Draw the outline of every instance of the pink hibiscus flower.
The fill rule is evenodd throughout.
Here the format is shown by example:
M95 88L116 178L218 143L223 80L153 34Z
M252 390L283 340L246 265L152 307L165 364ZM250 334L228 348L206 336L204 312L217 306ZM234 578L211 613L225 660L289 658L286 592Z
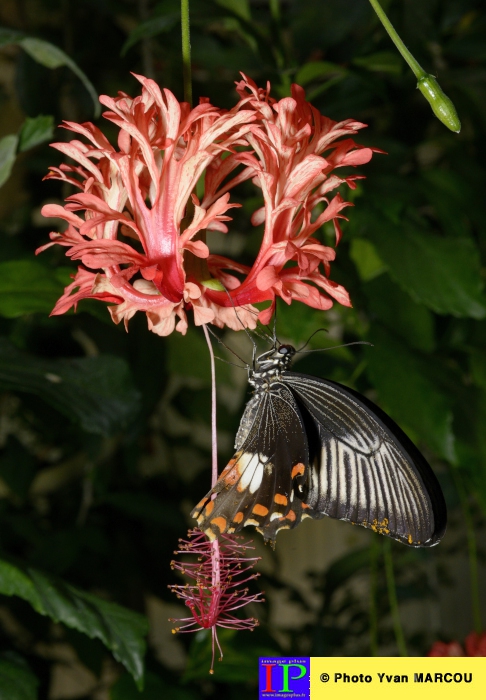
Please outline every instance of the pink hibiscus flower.
M134 99L122 93L116 98L101 96L99 101L109 109L103 116L119 128L118 148L114 148L94 124L66 122L64 127L88 139L51 144L78 164L51 168L47 178L61 179L80 191L68 197L65 205L47 204L42 211L45 216L62 218L69 224L63 233L51 232L51 241L36 252L55 244L67 247L66 255L83 263L51 313L62 314L85 298L96 298L115 304L109 308L113 321L126 323L138 311L146 312L149 329L162 336L187 330L187 310L192 309L196 326L207 323L239 329L270 321L277 295L289 303L294 299L320 309L329 309L335 300L350 306L347 290L328 278L335 251L312 236L323 223L333 221L339 242L341 210L350 205L337 194L329 200L329 193L344 183L351 187L359 176L341 178L331 173L337 167L367 163L375 150L357 145L349 136L365 125L351 120L337 123L323 116L305 100L302 88L293 85L292 97L276 101L246 77L236 85L241 99L231 111L220 110L204 99L192 111L187 103L179 103L168 89L161 91L155 82L139 75L143 93ZM264 206L252 214L253 225L264 224L263 243L252 267L211 253L204 239L207 229L227 233L228 210L241 205L230 202L230 189L249 178L262 190ZM204 179L204 194L200 202L194 193L197 183ZM270 307L259 313L253 304L270 300Z

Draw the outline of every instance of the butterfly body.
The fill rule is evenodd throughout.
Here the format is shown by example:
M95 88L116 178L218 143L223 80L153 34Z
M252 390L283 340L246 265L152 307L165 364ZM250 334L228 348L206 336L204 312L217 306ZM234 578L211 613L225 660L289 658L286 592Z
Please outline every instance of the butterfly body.
M212 540L223 532L236 532L246 525L253 525L273 544L279 530L294 528L305 517L320 518L328 516L363 526L414 547L434 546L446 531L446 507L437 479L425 459L401 429L382 411L370 401L356 392L332 381L288 371L296 349L289 345L280 345L258 357L254 370L249 370L249 382L254 388L254 394L245 409L235 441L236 452L212 489L191 512L200 527Z

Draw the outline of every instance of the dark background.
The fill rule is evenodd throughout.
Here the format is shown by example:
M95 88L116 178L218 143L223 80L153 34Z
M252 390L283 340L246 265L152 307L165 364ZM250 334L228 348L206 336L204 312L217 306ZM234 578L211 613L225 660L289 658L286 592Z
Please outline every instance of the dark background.
M366 0L191 0L193 91L221 107L235 105L234 83L242 70L262 86L270 79L274 97L288 95L291 82L303 84L312 103L335 121L352 117L370 125L356 140L386 150L358 171L367 177L354 193L342 192L353 204L331 275L351 293L353 307L321 313L302 305L279 306L278 337L298 345L320 326L329 330L313 339L313 348L364 339L374 344L309 355L295 369L347 383L379 403L417 443L437 472L449 509L449 529L439 547L414 551L343 523L307 521L294 531L281 533L275 553L256 542L267 603L250 611L262 621L254 633L221 633L226 659L208 676L210 646L207 634L172 637L167 618L184 612L166 586L181 581L169 566L178 540L193 523L187 514L210 486L210 397L208 352L200 328L162 339L148 332L143 314L131 320L129 333L112 324L103 302L81 302L77 314L48 318L48 314L69 278L70 266L59 247L34 260L33 250L47 241L51 225L39 215L45 202L61 202L70 192L57 181L41 182L49 165L59 165L60 155L48 147L51 123L95 120L93 99L71 66L52 67L52 54L26 50L25 37L38 37L64 50L100 94L139 93L131 71L148 75L183 99L179 2L142 0L2 0L0 18L0 137L21 134L16 151L13 139L2 142L9 175L0 191L0 584L0 697L10 698L146 699L244 698L255 695L258 654L395 655L406 650L411 655L424 655L436 639L460 641L480 624L485 589L486 429L486 297L483 290L485 268L486 18L483 2L471 0L398 0L382 3L407 46L453 100L463 125L460 135L449 132L435 117ZM241 203L227 237L208 234L210 249L250 263L258 249L261 231L250 226L250 213L261 204L250 183L235 194ZM246 372L218 364L220 466L229 458L246 395ZM144 620L130 613L116 633L112 608L102 608L105 600L150 617L146 690L139 694L126 668L136 675ZM225 342L250 358L249 342L241 334L228 333ZM394 590L398 599L401 628L389 609ZM96 121L112 141L116 136L113 126L101 118ZM387 579L384 562L393 560L395 587ZM69 133L56 128L53 140L69 140ZM127 647L112 657L119 637ZM325 226L322 240L333 240Z

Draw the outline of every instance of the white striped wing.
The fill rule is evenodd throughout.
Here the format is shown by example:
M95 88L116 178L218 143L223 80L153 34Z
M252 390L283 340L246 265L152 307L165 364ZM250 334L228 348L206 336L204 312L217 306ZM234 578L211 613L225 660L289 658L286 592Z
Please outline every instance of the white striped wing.
M299 405L310 414L307 432L310 456L310 470L304 502L311 510L307 512L316 519L325 515L364 526L413 546L430 546L437 543L445 532L446 510L441 490L434 474L421 454L396 424L374 404L351 390L333 382L287 371L283 376L283 381L293 392Z

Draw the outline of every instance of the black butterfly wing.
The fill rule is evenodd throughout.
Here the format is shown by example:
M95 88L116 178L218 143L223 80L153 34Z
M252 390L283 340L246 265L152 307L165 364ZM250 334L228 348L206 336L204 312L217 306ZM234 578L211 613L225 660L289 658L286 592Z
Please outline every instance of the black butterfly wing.
M237 451L223 471L213 489L196 505L191 514L198 522L198 526L211 540L225 532L237 532L246 525L254 525L266 540L274 541L279 530L295 527L300 521L307 507L297 495L301 494L308 475L308 447L302 417L291 390L279 382L274 382L267 391L259 391L248 404L242 417L235 445Z
M445 531L447 518L445 502L438 481L425 459L401 429L377 406L353 390L331 381L286 371L282 379L295 395L306 420L310 454L310 471L303 498L311 510L306 512L316 519L325 515L361 525L415 547L433 546L438 543Z

